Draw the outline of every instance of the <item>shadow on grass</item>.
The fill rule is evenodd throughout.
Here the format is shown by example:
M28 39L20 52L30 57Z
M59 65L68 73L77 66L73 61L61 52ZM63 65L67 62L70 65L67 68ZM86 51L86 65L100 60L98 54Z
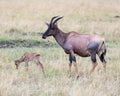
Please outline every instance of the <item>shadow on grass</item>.
M46 47L44 48L51 47L58 47L58 45L59 44L48 41L47 42L45 41L33 40L29 39L25 40L27 39L20 40L22 39L16 39L18 40L14 39L10 40L12 39L9 40L9 38L5 38L5 40L0 40L0 48L9 48L24 47L28 48L35 47ZM15 36L13 37L18 36L20 37L23 36L21 37L26 36L42 36L43 33L39 32L22 32L20 29L12 28L8 30L4 33L11 37L11 36Z
M51 42L47 42L34 40L3 40L5 41L0 41L0 48L10 48L23 47L29 48L34 47L57 47L57 44Z

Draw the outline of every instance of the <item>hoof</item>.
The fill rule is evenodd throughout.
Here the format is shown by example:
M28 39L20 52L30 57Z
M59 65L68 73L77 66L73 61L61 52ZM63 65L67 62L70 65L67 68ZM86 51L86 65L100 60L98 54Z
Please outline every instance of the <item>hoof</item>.
M81 76L78 76L80 75L76 76L76 80Z

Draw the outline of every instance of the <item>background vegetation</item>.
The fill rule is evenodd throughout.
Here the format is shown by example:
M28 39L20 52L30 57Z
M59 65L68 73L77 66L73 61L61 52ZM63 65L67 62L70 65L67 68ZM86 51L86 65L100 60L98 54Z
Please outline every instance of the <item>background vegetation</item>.
M0 60L0 96L120 96L120 0L71 0L67 1L63 0L0 0ZM81 33L88 34L96 34L105 37L107 45L107 57L106 55L107 63L107 71L106 75L102 73L102 65L98 59L99 65L96 69L91 78L87 78L87 75L92 65L90 59L91 58L83 58L76 56L79 69L81 76L77 81L75 77L74 67L72 67L72 78L67 78L68 62L69 64L68 57L52 37L45 39L47 40L42 40L41 36L43 32L47 29L45 22L49 22L52 17L58 15L65 17L60 21L58 25L60 29L61 29L65 32L74 31ZM29 71L26 76L24 68L24 63L22 63L18 71L15 69L14 60L19 58L24 52L37 52L41 54L41 62L43 63L46 75L46 79L42 77L34 62L30 62Z

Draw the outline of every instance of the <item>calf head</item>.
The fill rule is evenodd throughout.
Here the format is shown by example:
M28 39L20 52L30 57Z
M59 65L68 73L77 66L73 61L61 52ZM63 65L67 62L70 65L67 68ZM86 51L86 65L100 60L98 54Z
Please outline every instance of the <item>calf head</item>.
M19 60L15 60L14 62L15 62L16 69L18 69L20 62Z

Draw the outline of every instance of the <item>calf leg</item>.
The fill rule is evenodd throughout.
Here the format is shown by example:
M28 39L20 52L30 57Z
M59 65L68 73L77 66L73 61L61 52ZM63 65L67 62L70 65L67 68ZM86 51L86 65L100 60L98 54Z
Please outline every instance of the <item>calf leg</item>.
M34 60L37 65L38 66L40 70L42 70L43 75L45 75L43 66L39 59L38 58Z
M38 66L41 68L43 75L45 75L44 69L42 63L40 61Z
M25 70L27 73L28 69L28 61L26 61L25 64Z

